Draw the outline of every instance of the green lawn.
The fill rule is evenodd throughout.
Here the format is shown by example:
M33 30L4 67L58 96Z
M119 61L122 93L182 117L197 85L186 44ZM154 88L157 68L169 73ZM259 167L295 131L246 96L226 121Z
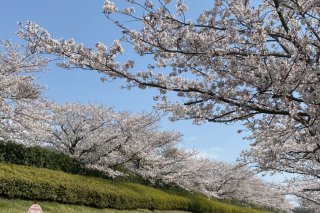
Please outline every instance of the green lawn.
M158 213L188 213L184 211L162 211L156 210L154 211L146 210L140 209L142 210L124 210L104 209L100 209L81 206L62 204L51 202L39 202L38 204L42 207L43 213L153 213L151 212ZM21 200L17 199L8 199L0 198L0 213L27 213L28 209L33 203L32 201Z

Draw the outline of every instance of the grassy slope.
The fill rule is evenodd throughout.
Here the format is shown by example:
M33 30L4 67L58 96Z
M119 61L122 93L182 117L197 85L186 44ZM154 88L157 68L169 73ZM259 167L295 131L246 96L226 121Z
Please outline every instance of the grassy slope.
M62 204L51 202L39 202L38 204L42 207L43 213L153 213L188 213L184 211L162 211L158 210L154 211L140 209L136 210L125 210L105 209L101 209L86 207L85 206L73 205ZM8 199L0 198L0 213L25 213L29 210L27 209L34 203L31 201L22 200L16 199Z
M261 211L248 208L240 207L228 204L215 200L210 200L201 195L193 194L178 194L174 192L166 191L133 183L119 182L99 178L68 174L63 172L56 171L31 167L0 163L0 196L15 198L43 200L55 201L64 203L77 204L81 204L106 208L135 209L139 208L152 209L194 209L191 211L204 212L252 213L264 213L267 211ZM48 209L52 205L51 209L58 208L57 204L48 204ZM105 211L95 210L102 213ZM88 212L94 213L94 210ZM138 212L136 209L132 212ZM75 212L81 212L80 210Z

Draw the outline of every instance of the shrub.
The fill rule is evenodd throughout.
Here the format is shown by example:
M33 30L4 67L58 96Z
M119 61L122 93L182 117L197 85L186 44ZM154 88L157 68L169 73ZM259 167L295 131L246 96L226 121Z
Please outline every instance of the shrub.
M107 178L102 172L98 170L90 169L86 168L83 163L67 155L51 149L47 148L37 147L39 146L31 147L27 147L23 145L12 142L8 142L0 141L0 162L2 162L21 165L32 166L40 168L47 168L52 170L56 170L63 171L68 173L77 174L87 175L99 177L103 177Z

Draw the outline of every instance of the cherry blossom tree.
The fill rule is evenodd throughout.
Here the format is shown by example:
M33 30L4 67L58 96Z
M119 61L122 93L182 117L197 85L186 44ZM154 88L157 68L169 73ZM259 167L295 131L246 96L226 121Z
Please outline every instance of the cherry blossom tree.
M199 14L196 20L188 18L188 6L181 0L162 0L158 1L144 0L126 0L128 7L120 8L113 2L106 0L103 6L103 13L123 32L123 37L109 47L98 42L95 50L71 40L59 40L52 38L48 32L34 23L27 23L19 33L22 38L28 41L29 49L55 55L62 59L60 66L67 68L79 68L95 70L104 74L106 80L118 78L127 80L126 87L158 88L160 92L155 98L157 108L171 113L171 120L191 119L198 124L206 122L230 123L240 121L252 133L248 138L251 142L253 149L244 154L247 162L254 163L257 167L267 170L284 171L318 178L320 124L319 81L320 35L319 0L260 0L256 1L244 0L215 0L212 6ZM134 71L134 60L129 60L124 63L117 62L116 56L124 52L120 42L130 43L138 55L143 56L148 55L154 57L143 71ZM141 24L129 25L133 22L121 22L121 15ZM176 93L177 97L172 99L171 92Z
M41 96L42 88L34 83L32 73L37 72L45 67L48 61L40 58L38 54L8 41L1 41L0 64L0 136L1 140L11 140L29 145L33 145L41 141L45 137L48 127L45 120L49 119L47 108L48 102Z
M178 133L166 131L160 131L158 125L160 117L154 113L149 113L131 114L127 112L116 112L109 108L102 105L97 105L91 104L85 105L77 103L67 103L63 105L52 105L52 132L45 142L50 144L50 146L84 162L89 167L93 167L113 175L121 174L115 170L115 167L121 165L125 167L134 166L138 169L149 153L169 144L175 144L180 141L181 135Z
M253 172L243 165L229 164L221 162L198 158L196 150L188 151L174 147L168 147L162 151L154 155L150 155L147 161L134 171L152 180L160 180L166 182L173 183L185 189L195 192L199 192L210 197L233 200L242 205L252 205L269 209L280 212L291 212L292 207L289 203L285 196L285 189L279 185L267 183L255 176Z

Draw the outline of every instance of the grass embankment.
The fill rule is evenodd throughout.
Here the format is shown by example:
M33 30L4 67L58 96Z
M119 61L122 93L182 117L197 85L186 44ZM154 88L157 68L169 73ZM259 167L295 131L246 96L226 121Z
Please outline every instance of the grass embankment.
M162 190L138 184L125 182L108 180L100 178L69 174L62 172L39 168L9 164L0 163L0 196L10 198L18 198L30 200L47 201L53 201L61 203L65 203L90 206L101 208L130 209L146 209L169 210L182 210L203 213L225 213L267 213L264 211L227 204L216 200L212 200L198 194L184 193L186 194Z

